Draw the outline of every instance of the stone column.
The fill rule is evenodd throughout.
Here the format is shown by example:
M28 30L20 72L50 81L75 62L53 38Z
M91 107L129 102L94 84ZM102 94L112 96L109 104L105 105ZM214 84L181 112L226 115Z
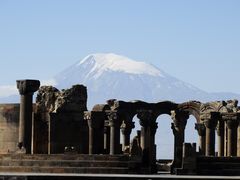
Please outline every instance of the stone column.
M211 112L209 113L208 113L201 115L201 118L204 122L204 124L206 128L206 156L215 156L215 131L219 117L219 113L215 112Z
M154 173L156 170L156 150L155 139L155 135L157 128L158 127L156 122L157 116L150 110L142 110L138 112L137 116L140 120L140 125L142 126L141 131L141 146L142 150L143 162L145 165L149 166L151 172Z
M238 130L237 137L237 156L240 157L240 124L239 122L238 128L237 132Z
M91 112L84 112L84 121L85 119L88 123L89 131L89 153L90 155L93 154L93 140L94 142L93 138L94 134L93 130L94 131L92 127L92 125Z
M109 111L107 117L108 115L110 130L110 155L119 154L120 152L120 125L119 120L117 114L117 112L113 111Z
M149 121L148 111L147 110L143 110L138 112L137 116L139 120L139 122L141 126L141 134L140 143L142 151L142 158L144 165L148 165L149 161L149 150L148 131L149 123L150 119Z
M84 113L84 119L88 121L89 133L89 154L102 154L104 150L104 119L103 112L99 112L91 111L92 112L87 111L85 112Z
M226 121L227 129L227 156L236 156L237 154L237 130L239 122L238 113L222 113L222 119Z
M224 123L225 125L224 121L220 120L219 120L217 125L217 129L218 143L218 155L219 157L224 156L224 139L225 135L223 134L225 134L224 131L225 127L224 129Z
M19 91L21 97L20 108L19 130L19 139L18 146L20 150L26 151L27 154L30 154L31 152L32 129L32 109L33 105L32 101L33 93L38 90L40 85L40 81L36 80L17 80L17 87Z
M110 130L109 123L105 123L104 130L104 154L109 154L110 152Z
M199 152L201 155L205 155L206 147L206 129L204 124L202 123L196 123L195 125L195 129L197 130L199 137Z
M130 145L130 135L132 131L132 130L135 126L134 124L136 123L129 121L131 122L127 121L123 121L123 122L120 128L121 128L121 130L123 137L122 151L125 151L126 147L129 147Z
M171 168L179 168L182 166L183 145L185 137L185 128L187 121L189 118L189 113L184 111L172 111L171 113L172 121L173 119L172 128L174 136L174 161Z

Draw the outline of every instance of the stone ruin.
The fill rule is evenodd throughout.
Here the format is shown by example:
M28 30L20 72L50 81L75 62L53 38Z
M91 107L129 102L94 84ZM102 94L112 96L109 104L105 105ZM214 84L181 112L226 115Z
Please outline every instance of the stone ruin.
M163 114L168 114L172 119L171 129L174 136L174 158L170 166L171 173L180 174L215 174L220 172L215 169L211 169L211 163L218 162L222 163L226 170L223 174L229 172L240 174L240 163L236 164L236 171L226 168L228 163L236 162L236 158L240 157L240 110L237 100L222 101L203 103L196 101L190 101L179 104L168 101L153 103L138 101L127 102L113 99L108 100L106 104L96 104L91 111L87 111L87 88L82 85L74 85L71 89L61 90L51 86L43 86L39 88L40 82L36 80L19 80L17 84L21 98L19 121L15 120L14 127L18 129L12 136L12 140L17 138L18 147L14 152L13 147L13 142L9 145L2 140L1 144L5 145L11 149L6 152L2 152L2 154L8 153L13 154L28 154L33 157L39 154L48 154L50 159L55 154L61 154L63 159L72 154L76 159L85 154L85 160L90 160L97 157L105 157L105 166L111 157L127 157L128 160L127 173L156 173L158 169L158 165L156 157L156 151L155 136L158 126L161 126L161 122L157 122L157 118ZM199 146L196 150L196 144L190 144L185 142L185 127L191 114L196 118L195 129L198 133L199 137ZM133 118L136 114L141 128L132 140L130 136L135 125ZM32 94L38 90L35 106L32 103ZM5 109L1 116L8 116ZM94 168L94 161L90 166ZM11 123L4 126L12 126ZM122 143L120 140L122 135Z
M85 135L89 133L88 132L87 122L83 119L83 112L87 110L87 90L85 86L81 85L73 85L72 88L60 91L56 88L51 86L42 86L39 90L36 99L36 109L34 114L33 137L33 153L45 153L49 154L64 153L64 150L71 148L75 151L79 153L87 153L88 151L87 147L88 137Z

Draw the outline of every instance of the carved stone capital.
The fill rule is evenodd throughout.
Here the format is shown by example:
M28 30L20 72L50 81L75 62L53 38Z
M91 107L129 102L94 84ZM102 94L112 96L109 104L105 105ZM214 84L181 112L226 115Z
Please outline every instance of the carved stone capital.
M136 128L135 127L135 123L133 122L126 122L124 120L120 127L121 128L121 132L125 135L127 135L131 134L132 129Z
M103 112L87 111L85 111L84 114L84 120L87 120L88 125L91 129L92 128L96 129L103 128L104 124L104 119Z
M172 128L175 128L176 131L183 131L185 129L187 122L187 121L189 118L189 113L185 111L173 111L172 110L171 115L173 121Z
M204 124L202 123L195 123L195 128L197 131L200 137L201 136L205 136L206 134L206 128Z
M206 128L213 129L215 129L217 125L218 120L216 119L206 119L208 120L204 120L204 124Z
M142 110L138 112L137 116L139 119L140 125L145 128L147 128L149 125L152 118L152 111L150 110Z
M238 127L239 121L237 120L229 119L231 120L226 120L226 124L228 129L235 129L233 128L237 129Z
M107 117L109 121L109 126L112 127L116 127L120 126L120 124L118 114L116 111L108 111L106 112L107 116Z
M229 120L235 120L240 121L240 113L235 112L232 112L228 113L221 113L221 116L222 120L226 121Z
M25 95L29 94L31 95L36 91L39 89L40 85L40 81L38 80L18 80L16 81L17 83L17 87L19 91L20 95Z

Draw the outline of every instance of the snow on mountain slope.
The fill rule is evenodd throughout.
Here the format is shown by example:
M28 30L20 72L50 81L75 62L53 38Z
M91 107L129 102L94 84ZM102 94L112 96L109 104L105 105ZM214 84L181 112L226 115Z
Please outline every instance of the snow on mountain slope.
M79 66L89 64L94 64L94 65L91 72L97 71L96 77L100 76L105 71L112 70L112 71L129 73L130 74L146 74L154 76L164 76L158 69L144 62L137 62L130 59L126 57L117 55L112 53L108 53L110 54L96 54L90 55L86 57L76 65Z
M87 86L88 90L88 102L90 107L97 103L105 103L105 101L112 98L124 100L126 101L139 99L145 101L149 101L154 102L162 100L170 100L180 102L195 99L203 99L205 100L209 98L209 94L191 85L171 76L158 68L152 65L142 62L135 61L123 56L110 53L111 54L95 54L89 55L82 60L77 62L65 70L58 74L55 79L58 88L67 88L74 84L83 84Z

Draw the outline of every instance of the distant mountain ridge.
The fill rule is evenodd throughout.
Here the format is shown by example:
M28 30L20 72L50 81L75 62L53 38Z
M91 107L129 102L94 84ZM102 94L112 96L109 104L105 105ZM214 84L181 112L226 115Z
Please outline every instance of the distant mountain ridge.
M88 99L89 107L97 103L103 103L107 100L112 98L124 100L126 101L139 99L140 100L154 102L164 100L169 100L177 102L182 102L191 100L208 101L219 99L218 94L208 93L190 84L180 80L174 77L154 66L143 62L135 61L126 57L110 53L103 54L104 53L92 54L87 56L83 59L75 63L58 74L54 77L57 88L67 88L74 84L83 84L87 86L88 90ZM240 95L232 94L228 98L238 98ZM229 96L226 93L224 97Z

